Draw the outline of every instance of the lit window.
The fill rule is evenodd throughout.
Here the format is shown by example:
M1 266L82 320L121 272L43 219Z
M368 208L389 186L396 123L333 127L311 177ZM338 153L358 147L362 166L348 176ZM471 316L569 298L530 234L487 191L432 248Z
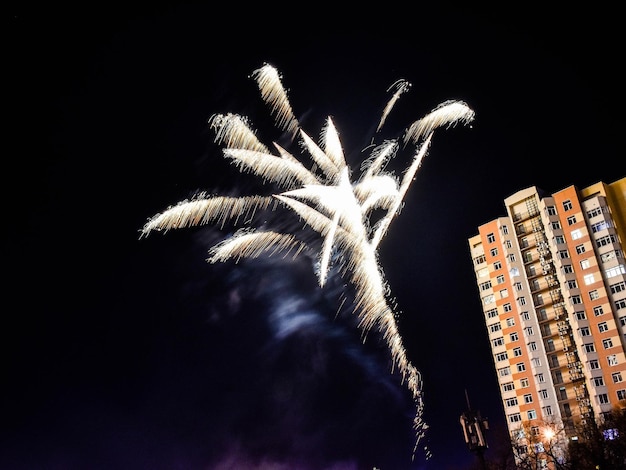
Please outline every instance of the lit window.
M590 263L589 259L583 259L585 260L581 260L580 263L582 269L588 269L590 267Z
M582 233L581 229L576 229L571 231L571 236L573 240L576 240L581 238L583 234Z
M589 274L584 275L584 281L585 285L589 285L594 283L595 282L594 275L593 273Z

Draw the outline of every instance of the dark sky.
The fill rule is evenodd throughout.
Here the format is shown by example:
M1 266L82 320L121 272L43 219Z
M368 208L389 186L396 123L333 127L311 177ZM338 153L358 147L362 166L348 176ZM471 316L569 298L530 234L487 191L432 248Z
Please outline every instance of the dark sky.
M313 463L311 468L368 468L375 463L384 470L469 468L475 457L465 448L458 419L467 406L465 392L495 429L505 424L466 241L480 225L505 213L502 199L532 184L553 193L572 184L581 187L601 181L612 182L626 175L621 135L624 127L621 63L624 43L613 9L595 11L509 5L501 10L477 6L367 5L345 12L337 5L243 6L196 2L146 3L89 2L89 6L20 6L11 10L5 67L5 150L4 219L5 301L2 346L3 396L0 465L3 469L212 468L268 468L269 462ZM211 114L230 112L246 115L263 132L270 118L249 75L266 61L280 69L296 114L309 134L317 138L323 118L333 116L349 161L357 170L394 81L403 77L414 85L395 108L385 127L399 131L447 99L463 99L477 112L473 126L436 131L432 147L380 249L380 261L398 309L398 322L409 357L422 373L430 460L410 463L411 430L407 420L407 398L373 339L361 345L348 318L333 319L339 282L320 293L305 262L210 266L203 262L208 247L219 235L213 230L190 230L139 240L139 230L149 217L201 189L239 191L248 183L223 161L206 124ZM289 299L300 307L291 313L299 327L292 336L282 337L273 316Z

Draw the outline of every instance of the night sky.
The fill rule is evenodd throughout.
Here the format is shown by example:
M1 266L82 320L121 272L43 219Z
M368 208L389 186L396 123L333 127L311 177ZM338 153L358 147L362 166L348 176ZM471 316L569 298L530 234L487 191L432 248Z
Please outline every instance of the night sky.
M626 175L622 138L624 125L621 62L625 42L617 26L618 11L595 11L509 5L498 11L479 6L366 5L344 12L338 5L300 4L277 6L193 2L147 3L89 2L88 6L19 6L10 11L5 67L5 163L3 243L5 309L1 345L2 383L0 461L1 469L332 469L337 470L468 469L476 460L464 443L458 416L467 409L466 396L495 429L506 427L467 243L480 225L506 213L502 199L533 184L549 192L616 180ZM374 333L362 344L352 317L335 313L345 285L337 274L322 292L307 261L269 260L209 266L205 261L207 249L226 234L210 227L138 237L148 218L200 190L233 194L260 189L223 159L206 122L212 114L232 112L248 116L265 144L274 139L269 113L250 74L266 62L278 68L301 126L317 139L324 119L332 115L349 162L357 171L389 96L387 89L401 77L413 84L388 117L385 129L396 134L448 98L466 101L477 113L473 126L437 130L430 150L380 248L380 261L397 307L399 326L409 358L422 374L428 433L413 461L412 404Z

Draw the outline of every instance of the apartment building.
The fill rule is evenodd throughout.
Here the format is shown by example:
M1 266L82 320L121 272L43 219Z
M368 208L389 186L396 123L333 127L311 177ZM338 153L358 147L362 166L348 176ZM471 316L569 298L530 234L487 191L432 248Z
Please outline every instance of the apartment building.
M555 447L566 447L568 439L576 439L578 426L590 419L599 419L616 406L626 407L626 261L623 253L626 240L626 177L609 184L601 182L582 189L571 186L551 194L532 186L519 191L504 200L506 214L478 227L478 234L468 240L502 402L511 436L532 441L531 436L539 437L548 427L560 437Z

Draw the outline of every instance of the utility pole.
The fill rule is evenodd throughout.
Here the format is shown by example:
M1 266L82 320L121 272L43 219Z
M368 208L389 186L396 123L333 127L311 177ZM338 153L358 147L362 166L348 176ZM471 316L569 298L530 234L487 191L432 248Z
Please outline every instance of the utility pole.
M460 423L462 427L466 444L470 451L477 454L482 469L487 470L484 457L484 453L488 446L485 436L485 431L489 429L487 419L480 416L480 411L473 411L470 405L467 389L465 392L467 406L468 410L460 415Z

